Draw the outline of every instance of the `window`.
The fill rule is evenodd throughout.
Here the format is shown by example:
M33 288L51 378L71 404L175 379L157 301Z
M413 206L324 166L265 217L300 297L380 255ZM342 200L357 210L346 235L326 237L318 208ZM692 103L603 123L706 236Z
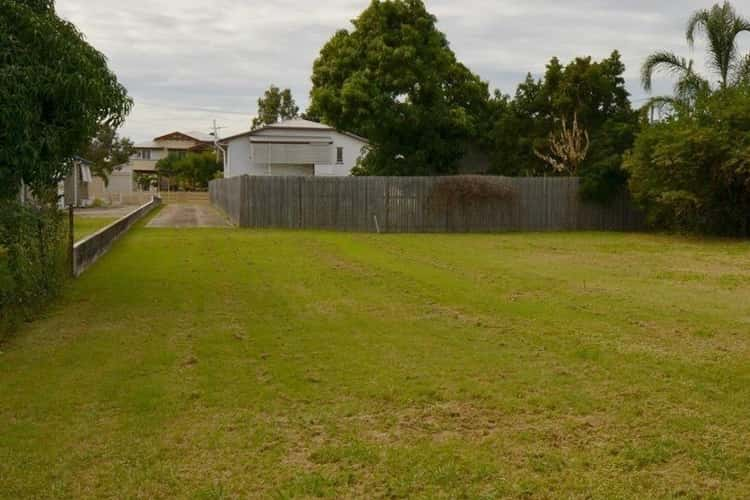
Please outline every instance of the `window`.
M138 158L141 159L146 160L150 160L151 158L151 150L145 149L138 151Z
M343 164L344 161L343 156L343 147L337 147L337 164Z

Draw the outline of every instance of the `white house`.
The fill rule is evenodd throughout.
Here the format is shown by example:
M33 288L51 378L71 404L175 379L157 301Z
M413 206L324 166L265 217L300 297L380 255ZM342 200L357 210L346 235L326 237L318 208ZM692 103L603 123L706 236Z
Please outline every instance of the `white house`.
M291 119L222 139L221 142L225 151L224 160L224 178L244 175L267 176L349 176L368 143L366 139L350 133L339 131L326 125L302 119Z

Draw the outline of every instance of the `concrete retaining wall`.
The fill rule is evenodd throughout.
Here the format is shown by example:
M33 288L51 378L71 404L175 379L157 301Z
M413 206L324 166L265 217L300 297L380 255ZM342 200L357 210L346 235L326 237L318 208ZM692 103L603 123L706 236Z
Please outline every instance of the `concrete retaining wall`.
M103 255L107 253L114 242L124 234L137 222L161 204L160 198L153 197L151 201L141 206L120 219L90 236L76 243L73 248L73 272L76 277L80 275Z

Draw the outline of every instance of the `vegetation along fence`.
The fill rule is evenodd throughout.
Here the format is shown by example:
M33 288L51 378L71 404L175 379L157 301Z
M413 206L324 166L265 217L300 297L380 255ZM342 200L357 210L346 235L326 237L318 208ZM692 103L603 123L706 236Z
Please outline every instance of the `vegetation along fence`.
M137 222L161 204L160 198L153 197L151 201L143 205L106 227L100 230L87 238L76 243L73 247L73 275L79 276L100 257L106 253L117 239L124 234Z
M628 194L623 193L606 205L585 202L579 197L579 178L519 178L472 176L437 177L267 177L244 176L212 181L210 185L211 202L224 211L235 224L244 227L264 227L382 232L484 232L507 231L602 230L629 231L643 229L644 217L633 205Z

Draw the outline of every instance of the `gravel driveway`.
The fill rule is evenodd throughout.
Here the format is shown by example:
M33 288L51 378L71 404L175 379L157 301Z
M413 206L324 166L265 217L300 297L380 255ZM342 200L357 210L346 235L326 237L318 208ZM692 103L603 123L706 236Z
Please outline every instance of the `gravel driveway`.
M169 204L164 207L157 216L148 223L147 227L154 228L186 228L209 227L230 227L229 222L215 209L209 205L175 204Z

